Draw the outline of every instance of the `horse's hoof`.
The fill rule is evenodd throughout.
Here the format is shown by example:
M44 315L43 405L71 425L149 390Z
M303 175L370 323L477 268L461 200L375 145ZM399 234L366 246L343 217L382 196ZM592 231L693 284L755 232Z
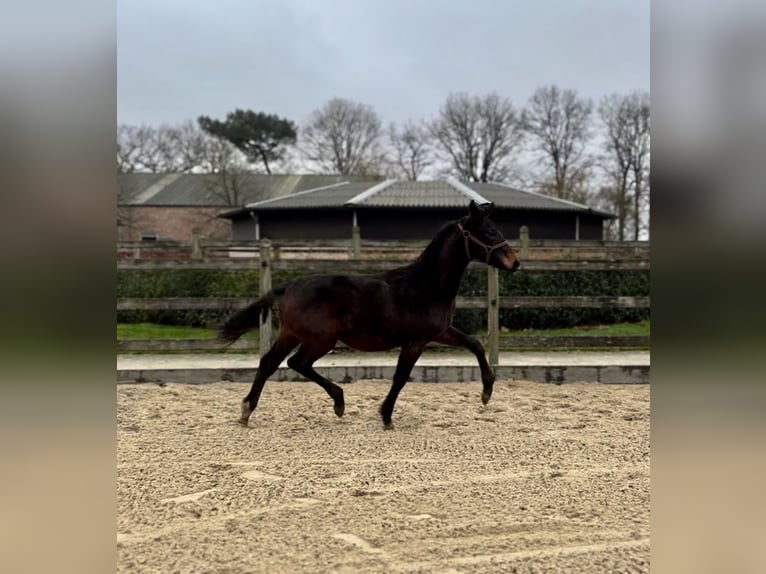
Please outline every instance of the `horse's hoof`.
M389 431L394 429L394 426L392 422L388 422L390 423L384 423L384 430L388 430Z
M239 420L240 424L247 425L250 417L254 409L251 409L248 400L243 400L241 407L241 415Z
M339 417L343 417L345 410L345 405L343 404L335 404L334 406L334 410L335 414Z
M241 418L236 421L241 425L247 427L249 424L249 419L247 418Z
M491 393L483 392L481 396L481 400L483 405L487 405L491 397Z

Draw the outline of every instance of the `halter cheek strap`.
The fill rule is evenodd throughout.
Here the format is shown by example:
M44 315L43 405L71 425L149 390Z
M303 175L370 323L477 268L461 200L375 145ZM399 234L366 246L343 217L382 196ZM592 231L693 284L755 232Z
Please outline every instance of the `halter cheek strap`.
M507 244L507 242L503 241L491 246L478 239L468 231L464 229L461 223L457 223L458 230L462 235L464 239L465 249L469 262L472 258L470 253L468 241L470 240L482 247L486 252L486 258L484 262L485 264L489 264L490 257L493 251L498 248Z

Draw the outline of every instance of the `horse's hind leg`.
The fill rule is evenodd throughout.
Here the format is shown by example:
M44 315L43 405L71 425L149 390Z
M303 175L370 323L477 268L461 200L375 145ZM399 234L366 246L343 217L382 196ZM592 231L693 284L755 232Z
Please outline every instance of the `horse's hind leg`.
M282 332L277 340L268 352L263 355L260 360L258 369L249 393L243 400L242 405L242 411L239 422L247 426L250 416L257 406L262 391L266 381L276 370L279 365L292 350L297 346L299 341L295 336Z
M339 417L343 416L345 409L344 393L341 387L320 375L312 366L315 361L330 351L334 346L335 342L318 345L306 346L305 342L298 350L288 361L288 366L300 374L317 383L334 400L334 408L335 414Z
M485 406L490 400L492 393L495 379L495 375L487 361L484 348L480 342L476 337L466 334L452 326L451 326L434 341L444 344L457 347L464 347L473 353L476 357L478 361L482 377L483 389L481 397L482 402Z

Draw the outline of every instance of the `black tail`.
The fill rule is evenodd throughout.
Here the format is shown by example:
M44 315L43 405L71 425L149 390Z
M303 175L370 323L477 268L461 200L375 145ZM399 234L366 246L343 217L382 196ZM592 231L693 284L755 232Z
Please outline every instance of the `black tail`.
M235 314L222 325L218 329L218 340L228 345L233 343L246 333L251 330L259 326L259 315L261 320L265 320L271 308L278 296L282 294L284 290L273 289L253 303Z

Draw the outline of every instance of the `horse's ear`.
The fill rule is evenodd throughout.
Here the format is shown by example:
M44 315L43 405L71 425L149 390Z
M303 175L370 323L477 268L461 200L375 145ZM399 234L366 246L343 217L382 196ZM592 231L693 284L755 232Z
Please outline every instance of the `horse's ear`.
M493 203L477 204L472 200L469 207L470 216L472 219L479 220L489 216L492 211L494 204Z
M482 210L476 202L472 200L469 206L469 213L471 219L479 220L483 218L484 214Z

